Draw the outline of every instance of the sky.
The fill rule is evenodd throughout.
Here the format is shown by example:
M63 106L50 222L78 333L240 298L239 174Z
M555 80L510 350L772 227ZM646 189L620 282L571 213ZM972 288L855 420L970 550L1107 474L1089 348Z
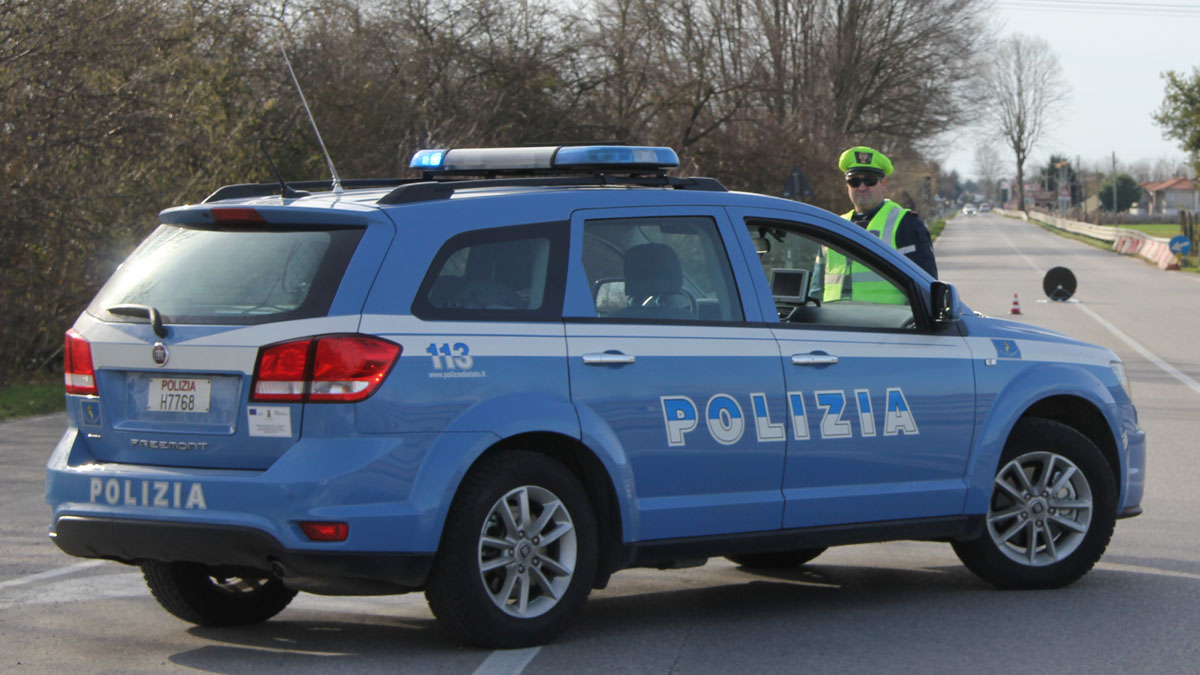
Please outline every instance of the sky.
M1055 52L1071 89L1059 120L1035 148L1025 170L1045 164L1051 153L1062 154L1087 166L1101 162L1108 166L1115 151L1118 163L1153 162L1161 158L1182 161L1187 158L1177 141L1165 139L1150 116L1160 108L1165 96L1165 84L1159 73L1169 70L1190 74L1200 63L1200 0L994 0L992 16L1000 27L999 38L1018 33L1045 38ZM961 177L975 177L974 147L987 135L979 129L952 136L942 159L944 172L955 168ZM1012 154L1000 141L993 142L1009 173L1014 173Z

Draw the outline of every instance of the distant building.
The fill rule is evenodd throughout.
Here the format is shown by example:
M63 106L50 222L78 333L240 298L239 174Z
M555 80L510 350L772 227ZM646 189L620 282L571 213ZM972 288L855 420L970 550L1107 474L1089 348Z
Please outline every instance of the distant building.
M1037 208L1042 210L1051 211L1057 208L1057 194L1053 191L1046 189L1044 185L1040 183L1025 183L1025 198L1027 207Z
M1181 211L1187 211L1193 213L1200 213L1200 189L1198 189L1197 182L1184 177L1179 177L1163 181L1141 183L1142 197L1139 201L1139 205L1145 208L1147 214L1174 217L1178 216Z

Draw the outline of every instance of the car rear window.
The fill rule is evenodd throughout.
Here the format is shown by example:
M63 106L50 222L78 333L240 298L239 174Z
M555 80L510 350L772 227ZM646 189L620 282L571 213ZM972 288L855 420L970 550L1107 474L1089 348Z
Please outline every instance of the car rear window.
M363 232L362 228L206 228L160 225L121 265L89 306L88 313L109 321L137 321L108 312L107 308L123 304L149 305L157 309L168 323L248 325L326 315L351 257Z

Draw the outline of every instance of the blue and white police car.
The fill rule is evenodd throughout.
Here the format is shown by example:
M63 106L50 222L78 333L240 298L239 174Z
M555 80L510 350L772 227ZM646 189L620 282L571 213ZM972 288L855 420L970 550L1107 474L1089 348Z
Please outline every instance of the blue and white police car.
M830 213L794 201L729 191L713 179L668 176L679 160L671 149L627 145L425 150L412 158L421 179L225 187L201 203L165 210L159 227L128 257L65 336L68 428L47 463L52 540L66 553L139 565L156 600L176 617L202 625L250 624L272 618L300 591L325 594L387 594L423 591L440 623L465 642L492 647L530 646L554 639L580 611L589 592L622 568L679 566L723 555L751 569L802 565L833 545L903 539L947 541L970 570L999 588L1052 588L1075 582L1101 558L1118 519L1140 513L1146 447L1122 364L1112 351L1034 327L973 314L954 291L861 229Z

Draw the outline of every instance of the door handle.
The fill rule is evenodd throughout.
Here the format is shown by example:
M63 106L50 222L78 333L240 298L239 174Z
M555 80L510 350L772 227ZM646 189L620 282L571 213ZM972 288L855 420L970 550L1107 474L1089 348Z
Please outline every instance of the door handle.
M791 359L793 365L804 366L829 365L838 363L838 356L821 353L813 353L804 354L792 354Z
M587 365L615 365L630 364L634 363L636 359L634 355L629 355L619 352L604 352L585 354L582 357L583 363Z

